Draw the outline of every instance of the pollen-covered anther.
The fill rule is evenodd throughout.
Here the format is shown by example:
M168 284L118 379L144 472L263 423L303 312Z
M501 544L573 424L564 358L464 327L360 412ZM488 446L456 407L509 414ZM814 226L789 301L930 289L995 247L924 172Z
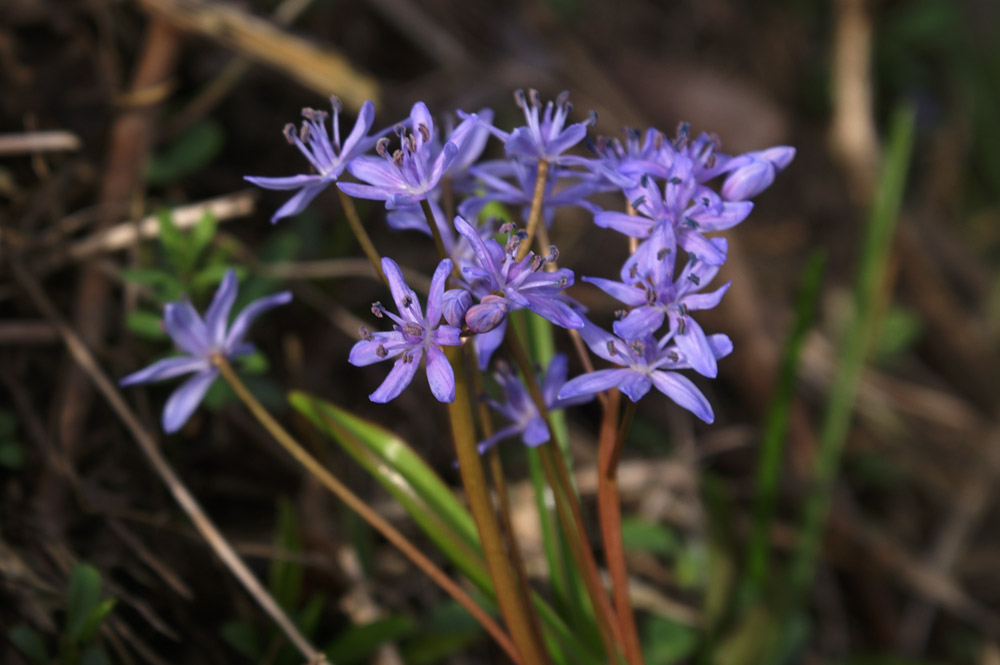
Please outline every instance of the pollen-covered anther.
M598 115L596 111L590 110L588 114L588 118L585 124L591 127L596 125L598 120Z
M630 204L632 208L637 209L644 204L646 198L644 195L636 198ZM646 178L646 175L644 173L643 178Z
M382 137L376 142L375 149L378 154L383 157L388 157L388 147L390 143L390 139L386 137Z
M423 336L424 330L419 324L408 322L403 325L403 332L407 334L415 337L419 337Z
M687 325L686 318L679 318L677 325L677 334L682 335L686 334L687 330Z
M700 278L696 275L692 273L688 275L687 279L697 286L698 285L700 285Z
M617 320L623 320L627 316L628 312L626 309L619 309L614 312L614 315Z
M635 354L640 356L644 355L645 351L645 345L639 340L635 340L630 343L630 348Z
M393 163L397 168L402 169L404 158L404 154L402 150L397 149L392 155L392 159Z
M388 356L388 352L384 345L380 343L376 348L376 355L380 358L385 358Z
M679 354L675 350L671 350L667 351L667 355L668 359L672 362L679 362L680 358Z
M371 307L372 314L379 318L383 318L384 314L384 306L379 302L374 302Z
M544 262L544 260L541 256L533 255L530 266L530 270L533 272L537 272L541 267Z
M674 176L670 178L669 178L668 182L673 185L679 185L683 183L683 181L680 177Z
M506 222L500 227L499 232L502 234L510 234L516 231L517 227L516 223L510 222Z
M339 97L331 94L330 99L331 106L335 113L340 113L343 109L343 105Z
M418 131L423 141L426 142L430 141L431 134L429 129L425 123L420 123L417 128Z
M362 340L371 342L374 338L374 337L370 331L364 326L360 326L359 330L359 334Z
M516 105L523 110L526 106L527 102L524 91L519 89L514 92L514 97Z
M666 247L664 247L657 251L656 257L658 261L662 261L668 256L669 256L672 250Z
M550 245L549 253L545 260L549 263L556 263L559 257L559 252L558 248L554 245Z
M296 128L294 124L288 122L283 129L283 133L288 143L294 145L296 137Z
M404 308L409 308L413 302L413 297L409 294L405 294L402 300L402 304Z
M689 228L694 229L698 229L700 226L699 222L689 216L685 216L683 221L683 225Z
M528 97L532 106L536 108L540 108L542 106L539 93L537 89L529 89L528 93Z
M618 355L618 351L615 344L611 339L607 343L607 350L610 356L614 356Z

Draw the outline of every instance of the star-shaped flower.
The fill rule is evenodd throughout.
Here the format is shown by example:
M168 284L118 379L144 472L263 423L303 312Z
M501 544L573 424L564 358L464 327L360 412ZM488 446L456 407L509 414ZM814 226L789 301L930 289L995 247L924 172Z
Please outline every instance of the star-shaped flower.
M347 165L354 159L368 150L375 142L378 137L368 137L374 118L374 107L371 101L364 102L350 135L341 143L339 120L341 104L334 96L331 100L333 110L332 139L326 128L327 113L307 108L303 110L304 121L298 133L293 124L285 125L285 136L291 144L295 145L311 164L316 173L282 177L245 176L246 180L261 187L276 190L300 190L274 213L271 220L273 224L280 219L298 214L327 186L338 179Z
M163 359L120 380L120 385L125 386L159 381L190 373L195 374L172 393L163 409L162 422L164 430L169 433L176 432L185 424L219 373L212 360L218 353L229 360L253 352L253 346L243 341L250 326L259 315L276 306L288 303L291 299L291 293L286 291L255 300L245 307L236 317L231 326L227 326L229 314L237 295L237 280L235 272L231 268L226 273L203 319L188 300L166 304L164 312L164 325L168 334L184 355Z
M453 370L440 346L461 344L460 329L451 325L438 325L441 319L445 284L453 265L449 259L441 260L434 274L428 295L426 313L422 309L413 290L408 287L398 266L391 258L382 258L382 267L400 315L392 314L379 303L373 304L372 311L379 317L387 316L396 324L393 331L370 333L362 328L363 339L355 344L349 355L349 362L356 366L365 366L396 357L396 361L386 380L369 396L373 402L384 403L396 398L412 381L422 358L426 355L426 375L433 395L441 402L452 402L455 398L455 380Z

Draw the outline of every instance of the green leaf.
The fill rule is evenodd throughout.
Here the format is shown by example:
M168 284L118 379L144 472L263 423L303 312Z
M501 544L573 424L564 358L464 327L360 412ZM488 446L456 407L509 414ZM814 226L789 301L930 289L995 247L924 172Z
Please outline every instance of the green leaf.
M193 228L190 233L191 250L195 257L199 257L212 241L217 231L217 221L211 212L206 211L200 220Z
M393 434L308 394L296 391L290 394L288 401L320 431L339 444L381 484L400 503L415 522L456 568L482 592L493 598L492 584L487 571L471 516L437 476L405 443ZM543 624L566 650L573 653L573 665L595 665L601 661L569 629L560 616L536 593L532 593L532 598ZM419 469L415 475L436 497L438 506L455 503L446 510L452 512L455 524L470 523L473 545L468 542L469 534L461 535L420 493L404 474ZM364 439L348 429L348 425L370 436L372 440ZM396 467L404 459L406 468ZM376 454L377 450L385 453L386 457Z
M31 661L40 665L45 665L49 660L48 652L43 638L38 632L23 624L19 624L10 628L7 633L7 637L12 644Z
M208 266L196 273L190 282L192 290L199 293L218 286L221 282L228 269L232 267L239 281L246 277L246 269L238 266L230 266L223 263L216 263Z
M405 662L409 665L428 665L438 662L464 648L473 642L482 639L484 633L475 620L460 606L453 601L436 608L421 626L419 636L405 644L402 650Z
M94 566L84 563L78 563L74 569L70 582L68 594L66 628L66 635L70 642L79 644L92 612L98 605L100 598L101 583L100 574Z
M233 620L225 622L221 628L221 634L224 640L238 652L247 658L255 662L260 661L263 656L263 650L260 639L260 631L252 624L243 620Z
M387 642L398 640L415 633L419 627L412 618L400 614L375 621L364 625L351 628L342 633L324 649L330 662L339 665L368 662L372 653L381 645Z
M221 151L224 141L224 133L220 123L207 118L193 126L165 149L154 154L147 169L146 180L149 185L154 186L168 184L197 172L209 164Z
M113 598L106 598L90 611L82 628L79 639L76 642L83 644L90 642L95 636L102 623L113 610L117 603L117 599Z
M270 365L268 358L264 353L258 350L250 354L238 358L239 368L241 372L252 374L265 374L268 372Z
M156 292L157 296L162 298L164 293L183 290L183 285L171 271L155 268L140 268L136 269L121 269L120 275L124 281L144 286L152 287Z
M877 363L888 363L907 351L918 341L923 331L923 327L921 319L909 310L899 306L891 306L886 313L880 327L878 339L874 354Z
M622 537L626 550L640 551L647 552L667 557L677 551L679 544L677 538L672 529L664 525L651 522L639 518L627 517L622 521Z
M643 652L646 665L669 665L686 660L692 655L698 643L698 632L689 627L674 622L664 617L656 616L650 616L644 626L644 645Z
M153 341L159 341L166 340L168 336L163 327L162 318L160 314L142 310L137 310L129 313L126 319L126 327L133 333L142 338Z
M160 242L164 249L169 260L177 271L181 273L188 272L194 263L195 257L193 257L188 239L173 222L172 212L168 209L162 209L158 214L160 237Z
M401 480L453 531L469 546L478 548L478 537L475 525L470 515L440 478L407 443L390 431L356 416L327 402L313 398L304 393L294 392L289 399L290 403L320 429L326 432L343 445L341 432L348 434L385 464L401 476Z
M25 454L21 444L12 440L0 440L0 466L8 469L15 470L22 468L25 458Z
M301 590L303 575L303 568L298 562L284 560L279 557L272 561L269 573L269 587L273 596L286 611L290 612L297 606ZM275 545L278 549L291 553L297 553L303 549L294 507L289 500L283 498L278 501L278 512L275 537Z

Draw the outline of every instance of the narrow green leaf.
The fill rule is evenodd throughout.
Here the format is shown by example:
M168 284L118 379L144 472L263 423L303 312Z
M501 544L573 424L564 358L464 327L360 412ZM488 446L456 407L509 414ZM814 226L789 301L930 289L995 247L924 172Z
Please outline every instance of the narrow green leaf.
M644 624L644 647L643 652L646 665L671 665L688 659L693 653L698 643L698 635L697 631L689 627L674 622L664 617L656 616L650 616Z
M814 465L812 490L806 499L799 545L790 572L792 589L800 599L810 588L829 510L833 484L840 467L843 448L849 430L858 382L878 323L880 302L888 268L888 256L903 197L914 137L915 113L911 108L900 108L895 114L878 189L863 242L855 295L855 313L840 350L826 413L820 432L819 451Z
M168 184L197 172L209 164L221 151L224 141L224 133L220 123L210 119L206 119L193 126L165 149L154 154L147 169L146 178L147 183L153 186Z
M101 602L90 611L82 628L78 643L83 644L87 643L94 639L99 628L117 604L117 599L113 598L107 598Z
M190 244L187 238L174 223L172 213L169 209L162 209L158 214L160 242L164 249L170 262L179 273L186 273L194 263L194 258L190 250Z
M10 628L7 633L7 637L12 644L31 661L40 665L45 665L49 660L48 651L43 638L38 632L23 624L19 624Z
M191 250L195 257L199 257L212 241L217 231L217 222L212 212L206 211L200 220L191 230L190 235Z
M71 643L79 643L91 613L100 601L101 580L100 574L95 567L85 563L78 563L74 569L70 582L67 604L66 634Z
M622 537L626 550L646 552L663 556L673 555L680 547L674 531L665 525L651 522L635 517L625 517L622 522Z
M330 662L340 665L350 665L357 663L369 662L371 654L384 643L396 641L414 634L419 630L416 622L408 616L397 615L375 621L371 623L351 628L342 633L324 650Z

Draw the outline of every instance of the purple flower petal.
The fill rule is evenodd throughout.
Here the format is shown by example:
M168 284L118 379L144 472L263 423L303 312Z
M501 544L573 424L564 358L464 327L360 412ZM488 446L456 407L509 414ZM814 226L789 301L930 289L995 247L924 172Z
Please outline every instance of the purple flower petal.
M682 302L687 309L694 311L710 309L714 308L720 303L723 296L728 290L732 282L730 281L720 287L714 291L709 293L695 294L688 295L683 298Z
M453 369L442 350L434 346L427 346L426 351L426 371L428 383L432 393L439 402L449 403L455 400L455 379Z
M229 315L237 294L238 283L235 271L230 268L226 272L205 315L205 323L212 345L217 348L221 348L224 343Z
M306 185L281 206L272 216L271 223L277 223L280 219L293 216L302 212L316 196L328 186L328 182L321 180L313 184Z
M191 355L203 357L208 355L211 350L211 342L205 325L201 318L190 303L186 301L166 304L164 312L164 327L171 338L180 349Z
M383 382L369 397L372 402L381 403L387 403L399 395L411 382L418 368L421 354L417 351L410 354L405 354L399 357Z
M504 341L508 319L505 317L500 325L486 333L478 334L473 338L473 342L477 357L479 369L484 372L489 364L491 357L496 350Z
M613 329L615 334L623 339L631 340L644 338L649 334L655 334L663 324L665 316L663 310L655 307L640 307L633 309L623 320L613 322Z
M383 271L386 276L397 310L404 319L414 323L423 324L423 313L415 292L407 285L398 264L390 258L384 256L381 261Z
M366 100L360 109L358 117L350 134L345 140L341 149L341 157L348 156L367 134L373 124L375 112L374 105L370 100Z
M658 390L670 398L680 406L690 411L706 423L711 424L714 420L714 415L711 405L701 392L689 379L678 373L665 371L654 371L651 375L652 382Z
M620 391L628 397L633 402L637 402L648 393L652 385L652 383L649 376L635 372L628 372L628 374L621 382L619 386Z
M544 420L537 416L528 423L522 436L522 441L527 445L531 447L536 447L550 440L550 432Z
M678 331L673 338L678 348L684 355L685 359L696 372L710 378L715 378L719 372L715 357L701 326L690 317L683 317L683 332Z
M242 342L250 327L257 317L266 311L280 305L286 304L292 300L292 294L288 290L255 300L245 307L237 316L229 330L223 350L229 351Z
M174 433L183 427L202 400L205 394L218 375L218 370L211 368L197 374L186 381L173 391L166 404L162 416L162 425L166 433Z
M559 399L569 399L580 396L594 394L618 386L632 374L628 369L603 369L582 375L567 382L559 392Z
M466 289L450 289L444 292L442 299L442 310L444 318L450 325L460 327L464 321L467 311L473 302L472 295Z
M776 176L775 166L771 162L763 160L754 160L752 163L732 171L724 182L721 191L724 198L730 201L739 201L751 198L764 190L772 184Z
M163 359L152 364L119 380L119 385L123 387L144 383L157 382L185 374L204 370L209 367L208 361L202 358L194 358L187 356L180 356Z
M397 356L411 346L405 340L401 332L392 331L373 333L370 339L362 340L353 345L348 358L349 363L355 366L368 366Z
M283 190L298 189L305 186L323 181L323 177L318 175L295 175L284 177L274 177L244 176L245 180L251 183L266 189L277 190Z
M452 270L453 265L450 259L444 259L438 265L433 275L428 295L426 306L426 320L429 325L434 326L438 323L442 315L444 288L447 280Z
M506 299L500 296L488 295L482 299L481 303L470 307L466 314L466 323L471 331L477 334L488 333L502 324L506 319L507 314L510 308Z
M648 238L654 225L653 221L646 217L621 213L612 211L607 211L597 214L594 218L594 223L598 226L604 228L611 228L630 237L641 238Z

